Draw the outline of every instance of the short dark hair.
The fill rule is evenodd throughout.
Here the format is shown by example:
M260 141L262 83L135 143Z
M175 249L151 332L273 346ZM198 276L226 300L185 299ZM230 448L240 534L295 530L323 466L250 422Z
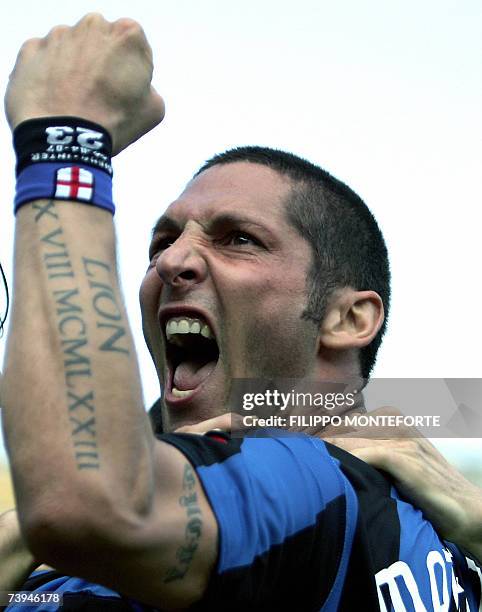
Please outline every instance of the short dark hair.
M321 168L302 158L284 151L259 146L247 146L232 149L211 158L199 169L195 176L216 165L240 162L249 162L267 166L294 181L293 189L286 203L286 212L288 220L311 245L313 254L312 264L308 277L308 301L304 316L319 324L323 320L328 301L335 289L348 286L358 290L373 290L379 294L384 305L385 317L383 324L374 340L360 351L360 370L363 378L368 378L376 360L376 355L386 328L390 302L390 272L387 248L381 231L373 215L360 197L346 185Z

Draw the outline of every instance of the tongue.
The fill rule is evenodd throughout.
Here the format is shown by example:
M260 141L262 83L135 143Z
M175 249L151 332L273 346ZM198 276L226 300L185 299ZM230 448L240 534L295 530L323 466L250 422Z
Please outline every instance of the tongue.
M216 366L216 361L211 361L201 366L195 361L189 360L183 362L178 365L174 373L173 383L176 388L180 390L188 390L196 388L199 385L209 376Z

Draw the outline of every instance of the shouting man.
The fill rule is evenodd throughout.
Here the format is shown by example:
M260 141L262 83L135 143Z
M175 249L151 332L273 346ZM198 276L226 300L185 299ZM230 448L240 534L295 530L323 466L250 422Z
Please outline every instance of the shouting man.
M29 40L21 49L6 95L7 118L14 132L17 161L14 300L2 391L5 430L22 532L32 554L69 576L105 586L102 594L122 593L133 607L176 609L196 606L208 610L424 610L477 609L480 598L480 569L455 545L441 539L431 524L397 493L387 478L361 461L314 436L301 434L233 439L224 433L202 436L172 432L224 414L233 378L296 378L319 382L369 376L384 328L384 314L389 302L389 266L384 241L373 216L354 192L322 170L290 154L253 147L226 152L204 165L154 226L149 265L140 293L144 333L162 385L163 434L155 438L144 410L138 368L119 287L115 249L110 158L158 124L165 114L162 98L151 88L152 54L140 26L127 18L110 24L98 15L88 15L74 27L58 26L44 39ZM475 532L468 529L459 540L469 547Z

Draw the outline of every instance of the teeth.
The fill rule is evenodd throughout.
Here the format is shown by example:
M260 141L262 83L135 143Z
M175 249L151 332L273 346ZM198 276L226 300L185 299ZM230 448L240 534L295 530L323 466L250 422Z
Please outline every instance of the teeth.
M208 325L197 319L187 318L175 319L173 318L168 320L165 328L167 339L176 343L176 338L172 338L177 334L199 334L208 339L214 338L214 335Z
M185 319L178 321L177 328L177 333L180 334L184 334L189 333L190 329L190 324L188 323L190 322Z
M193 390L180 390L175 387L172 388L172 393L175 397L182 398L189 396L193 393Z
M210 329L207 325L204 325L201 330L200 334L206 338L213 338L213 335Z
M172 335L178 332L177 331L178 324L176 320L169 320L166 325L166 333L168 340L171 335Z

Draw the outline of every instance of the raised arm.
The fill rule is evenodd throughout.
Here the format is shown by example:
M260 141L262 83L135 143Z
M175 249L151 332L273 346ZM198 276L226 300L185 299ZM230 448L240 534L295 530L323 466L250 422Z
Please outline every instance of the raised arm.
M108 192L108 133L112 138L114 155L160 122L164 113L163 99L151 88L152 60L150 48L139 24L123 18L111 24L94 13L83 18L75 27L58 26L45 38L28 41L21 49L6 95L7 117L12 130L28 119L48 118L22 128L23 149L45 147L60 163L49 169L28 158L24 170L35 174L22 178L15 231L14 296L2 391L5 433L22 529L32 553L65 573L99 582L147 603L163 607L188 605L201 596L216 556L216 528L214 518L191 466L179 451L155 440L144 411L136 357L118 282L114 230ZM56 185L56 199L48 199L42 189L49 171ZM179 558L187 538L192 547L189 559ZM56 155L85 155L86 165ZM190 510L202 520L192 535ZM29 192L37 199L21 202ZM187 507L179 500L191 499ZM91 203L81 199L87 193Z

